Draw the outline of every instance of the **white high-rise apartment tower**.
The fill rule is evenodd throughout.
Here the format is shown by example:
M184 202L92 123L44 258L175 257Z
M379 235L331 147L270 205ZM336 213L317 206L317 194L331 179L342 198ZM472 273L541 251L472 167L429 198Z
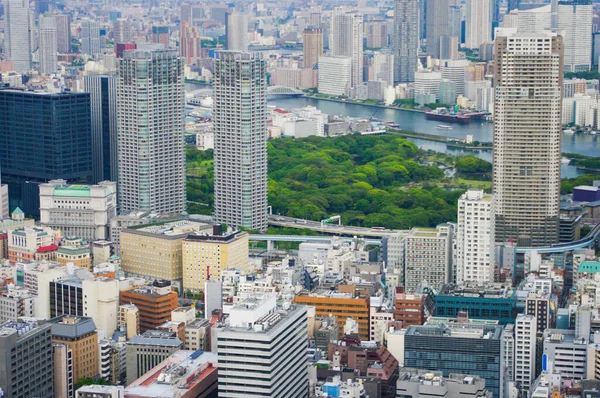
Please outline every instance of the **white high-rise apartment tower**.
M98 22L94 21L83 21L81 24L81 31L80 35L81 41L81 51L82 53L95 58L99 55L101 51L100 40L100 30Z
M479 48L480 44L491 42L492 28L492 21L494 0L467 0L466 7L466 31L465 46L470 49Z
M537 326L536 319L533 315L518 314L515 323L515 343L514 366L514 381L520 384L522 388L528 389L536 375L536 340Z
M413 82L415 73L417 69L419 46L419 0L395 0L394 19L394 35L393 40L395 60L395 80L401 82Z
M351 82L352 88L360 85L363 81L363 15L359 13L347 12L342 8L338 8L332 13L331 30L331 39L330 48L333 56L342 57L350 57L352 60L352 77Z
M496 198L496 240L502 243L514 238L518 245L538 247L555 243L558 239L561 150L561 127L563 64L563 52L562 37L550 32L537 34L516 34L513 28L499 32L495 40L496 61L494 97L495 118L494 122L493 187Z
M184 62L176 50L158 50L133 50L125 51L122 58L118 58L117 107L118 162L118 193L120 211L150 211L158 213L181 213L185 207L184 111Z
M226 32L227 36L227 49L231 51L248 51L248 16L249 15L237 12L227 14Z
M592 46L592 30L593 8L591 0L558 1L558 29L564 32L564 64L565 72L582 72L591 70Z
M4 34L5 36L4 45L8 60L13 62L14 71L20 72L29 71L31 68L31 54L30 31L29 2L25 0L5 0L5 17Z
M495 258L494 254L495 236L495 205L494 196L490 194L485 194L483 190L469 190L459 198L458 203L457 228L456 237L457 268L456 273L457 284L462 285L466 282L471 282L479 286L494 281L494 268Z
M213 116L214 143L215 209L214 217L217 222L237 227L242 227L262 231L266 230L268 221L267 208L267 138L266 63L261 54L253 53L224 51L220 53L214 64L213 81L214 93Z
M40 39L39 56L39 70L41 74L51 74L57 72L57 26L55 17L51 15L41 15L39 18L39 35Z

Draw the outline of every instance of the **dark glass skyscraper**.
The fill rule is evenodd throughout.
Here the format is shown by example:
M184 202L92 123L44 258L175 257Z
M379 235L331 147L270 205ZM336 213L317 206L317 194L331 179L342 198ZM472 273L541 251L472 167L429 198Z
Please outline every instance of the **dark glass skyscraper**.
M53 179L65 179L71 182L89 181L92 173L91 131L90 112L90 97L88 93L47 93L10 89L0 89L0 159L2 182L9 185L10 205L11 210L18 206L27 214L39 215L39 193L38 184Z

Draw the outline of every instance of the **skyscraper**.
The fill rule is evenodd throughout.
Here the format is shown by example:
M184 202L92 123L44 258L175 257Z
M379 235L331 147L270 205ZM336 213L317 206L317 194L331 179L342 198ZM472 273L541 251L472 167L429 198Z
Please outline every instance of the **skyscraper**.
M123 57L118 59L117 103L118 158L118 189L120 211L136 210L149 211L160 213L181 213L185 207L185 168L183 131L184 89L183 85L184 61L175 50L130 50L124 52Z
M467 0L466 7L466 31L465 46L470 49L479 48L480 45L484 43L491 42L492 30L493 4L494 0Z
M520 246L540 246L555 243L558 239L560 180L562 88L563 72L563 54L562 37L552 33L528 34L518 34L507 30L496 37L496 58L494 108L495 112L493 166L493 185L496 196L496 241L503 242L515 238Z
M101 52L100 45L100 33L99 26L98 22L94 21L83 21L81 25L81 52L85 54L94 58L98 56Z
M449 8L449 0L427 0L426 31L426 52L434 58L439 58L440 52L440 38L449 33L449 20L448 16Z
M395 0L394 21L394 35L395 63L395 80L401 82L410 82L414 81L414 74L417 69L419 45L419 0Z
M7 0L4 2L5 8L5 23L4 27L5 41L5 49L8 60L12 60L14 69L18 72L29 71L31 68L31 55L30 32L29 9L29 2L25 0Z
M268 218L267 211L267 142L266 63L261 54L224 51L215 61L213 76L214 92L213 118L214 140L215 208L215 220L220 223L262 231L266 230Z
M234 11L234 12L226 14L226 27L227 49L231 51L248 51L248 15Z
M91 115L92 148L93 164L93 182L99 182L105 180L114 181L118 180L117 135L117 77L113 75L84 75L84 88L86 92L90 93Z
M133 30L131 20L122 18L113 21L113 37L115 44L120 43L133 43Z
M323 30L320 28L312 28L310 29L305 29L303 35L303 62L304 68L311 68L318 63L318 58L323 55Z
M332 13L331 32L331 38L330 49L333 56L340 57L350 57L352 61L352 73L351 86L356 87L363 82L363 15L359 13L347 12L342 8L338 8Z
M39 35L40 39L39 58L40 65L39 66L39 70L41 74L51 74L57 72L57 27L55 18L51 15L41 15L39 18Z
M192 26L185 22L181 24L180 35L180 52L182 57L184 57L186 64L190 64L196 60L196 58L200 57L201 45L201 33L200 28L196 26Z
M54 17L56 21L57 33L57 51L60 53L71 53L71 33L70 16L65 14L55 14Z
M558 29L564 30L564 64L565 72L584 72L591 70L592 42L592 26L593 12L591 0L558 1Z

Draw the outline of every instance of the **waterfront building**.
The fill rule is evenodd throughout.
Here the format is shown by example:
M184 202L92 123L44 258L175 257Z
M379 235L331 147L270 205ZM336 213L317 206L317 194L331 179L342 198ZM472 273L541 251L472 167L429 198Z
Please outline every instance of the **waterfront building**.
M395 62L394 80L398 82L413 82L415 72L417 71L419 46L419 0L395 0L394 17L394 35L393 39Z
M585 72L591 70L593 42L592 44L593 10L591 0L570 0L558 2L558 29L563 31L564 59L564 68L565 72Z
M352 66L352 60L348 57L319 57L318 89L319 93L336 96L343 96L347 94L351 86Z
M419 94L426 94L430 95L435 96L436 100L439 95L439 88L442 77L442 73L438 71L434 71L426 69L415 72L414 86L415 98Z
M31 68L31 41L30 31L32 28L30 25L30 17L29 2L25 0L6 0L4 3L4 12L5 18L4 33L5 35L3 52L5 52L8 60L12 62L13 68L16 72L28 72Z

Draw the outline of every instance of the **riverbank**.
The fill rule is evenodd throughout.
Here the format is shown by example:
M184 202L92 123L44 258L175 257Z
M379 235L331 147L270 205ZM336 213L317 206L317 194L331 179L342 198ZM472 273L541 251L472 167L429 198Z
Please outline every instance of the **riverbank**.
M396 110L412 112L417 113L425 113L430 109L417 109L403 108L394 106L390 106L384 105L359 102L349 99L337 99L326 97L319 97L316 95L309 95L305 94L301 97L323 101L334 102L345 104L349 104L362 106L373 107L383 109Z
M479 145L465 143L463 139L456 137L443 136L402 130L387 127L387 131L393 134L398 135L404 138L409 138L426 140L436 142L444 142L448 147L467 150L483 150L485 151L492 150L492 143L482 143Z

